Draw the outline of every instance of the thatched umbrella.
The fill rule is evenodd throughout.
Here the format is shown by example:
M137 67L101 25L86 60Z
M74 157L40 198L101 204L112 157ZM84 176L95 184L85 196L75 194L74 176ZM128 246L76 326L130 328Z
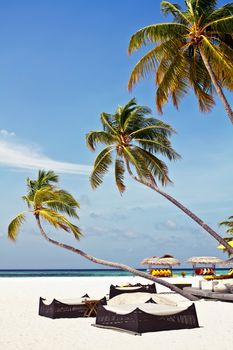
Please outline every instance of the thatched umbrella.
M168 266L171 270L171 274L172 272L172 267L176 265L180 265L180 261L173 257L172 255L167 254L161 257L159 257L153 256L155 257L146 258L140 263L143 265L149 265L149 270L151 267L151 265Z
M222 263L222 260L218 258L214 257L205 256L203 257L192 257L187 260L187 263L189 263L193 265L193 273L196 266L196 264L209 265L211 265L214 271L215 269L215 265L218 264Z
M179 261L171 255L167 254L161 257L154 257L146 258L140 263L143 265L160 265L167 266L171 267L176 265L180 265L180 261Z
M221 265L221 266L225 267L226 266L233 266L233 258L231 258L227 260L222 262Z

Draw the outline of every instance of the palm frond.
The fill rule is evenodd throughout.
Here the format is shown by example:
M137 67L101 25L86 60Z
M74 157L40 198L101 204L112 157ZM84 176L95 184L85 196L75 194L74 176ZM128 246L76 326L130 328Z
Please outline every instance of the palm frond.
M174 39L174 38L161 43L159 45L152 49L147 53L137 62L132 71L129 79L128 86L128 90L131 91L133 86L140 80L150 76L151 74L155 72L161 59L173 56L177 54L177 48L182 46L182 40Z
M22 196L22 198L26 203L28 207L28 208L32 208L33 206L33 202L27 195L23 195L25 196Z
M230 16L218 19L211 22L207 23L203 29L205 29L208 27L210 27L212 32L215 33L219 33L232 34L233 32L233 15L230 15Z
M47 186L39 189L35 192L34 199L34 204L35 208L38 207L42 206L42 204L49 200L58 200L59 198L58 194L54 191L54 189L49 186Z
M215 104L215 103L214 99L212 95L207 93L197 82L193 81L192 83L194 90L196 96L197 96L199 107L202 112L208 112L212 109Z
M49 200L45 202L49 209L50 208L59 212L64 213L71 217L79 218L78 214L77 213L76 209L69 205L64 203L64 202L57 200Z
M135 138L135 141L138 141L139 145L145 150L146 150L150 153L156 153L160 152L162 154L170 160L176 160L180 158L180 156L171 146L170 142L167 142L169 141L163 139L163 138L155 140L149 140L145 139Z
M228 70L229 73L233 74L233 66L232 62L229 62L229 61L219 49L215 46L204 36L202 36L202 44L201 48L204 49L205 52L207 56L210 60L211 62L215 62L223 67Z
M14 241L15 241L19 232L21 226L25 220L26 212L24 211L17 215L10 223L8 227L8 238Z
M114 147L108 146L103 150L101 151L95 160L94 164L94 168L91 174L90 178L90 182L93 189L97 188L103 181L103 178L106 173L107 173L108 169L112 162L111 152L113 151Z
M139 129L140 128L150 125L151 121L151 119L148 115L152 113L151 109L145 106L137 106L128 116L128 117L125 122L124 125L123 129L125 133L129 134L134 131Z
M163 136L166 137L170 137L172 133L175 133L175 130L169 125L157 120L154 125L150 125L145 127L140 128L137 130L130 133L129 136L134 137L132 138L141 137L146 137L147 135L152 137L152 138L157 136L158 134Z
M115 181L118 189L121 194L125 191L124 176L125 171L124 162L122 159L116 158L115 163Z
M118 126L119 126L119 131L123 131L124 130L124 126L128 118L137 108L136 98L132 98L127 104L123 106L121 106L121 109L118 109L116 114L112 117L115 119L116 118Z
M128 49L128 53L130 54L134 51L135 51L148 44L149 43L157 43L161 41L165 41L171 39L175 39L180 36L185 35L188 31L188 27L182 24L176 23L160 23L158 24L150 25L143 28L138 31L131 37Z
M220 19L224 17L228 17L232 15L233 15L233 3L229 3L217 9L209 14L209 16L207 16L206 21L207 23L212 22L216 20Z
M156 92L156 102L157 110L162 114L162 108L165 103L167 103L169 95L175 91L179 91L180 96L184 95L188 91L189 87L187 79L187 62L184 55L183 55L178 51L177 55L173 57L171 62L168 68L164 73L162 77L160 77L161 81L159 83L158 88ZM176 105L179 101L174 101Z
M90 131L86 136L86 143L89 149L93 151L95 151L97 144L101 144L110 145L116 143L117 139L117 138L114 133L114 135L113 135L108 132L104 131Z
M36 211L35 214L40 216L41 217L46 221L57 229L63 229L64 231L73 233L76 239L80 239L81 234L82 236L80 229L76 226L74 225L62 215L58 214L55 210L47 209L48 208L43 208L41 209Z
M111 134L115 135L117 134L117 132L114 127L112 119L112 116L111 115L104 112L102 112L101 115L101 122L103 126L104 130L105 131L109 133L113 133Z
M155 183L158 182L155 180L159 180L160 183L164 186L165 186L169 183L171 183L171 181L168 175L168 169L165 163L149 152L144 149L141 148L136 146L135 151L140 157L142 161L142 158L144 162L151 175L154 179Z
M125 159L126 163L128 163L129 162L134 168L140 180L144 182L145 180L146 182L151 180L151 173L147 167L147 166L144 160L140 155L139 153L135 151L134 147L130 146L126 147L125 147L123 151L123 155Z
M179 23L186 24L190 23L189 22L189 20L188 16L185 15L185 12L182 12L181 9L178 4L173 4L167 1L162 1L161 4L161 8L162 12L166 15L168 14L172 14L175 18L176 21L179 21Z

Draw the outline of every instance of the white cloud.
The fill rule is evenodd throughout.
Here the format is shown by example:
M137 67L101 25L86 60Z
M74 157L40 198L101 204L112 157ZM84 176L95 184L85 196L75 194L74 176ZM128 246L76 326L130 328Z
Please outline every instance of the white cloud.
M15 136L15 132L10 132L4 129L0 129L0 135L4 137Z
M51 169L59 173L89 175L91 171L92 167L91 166L65 162L54 160L48 157L42 153L39 149L34 146L29 145L25 145L19 142L10 140L7 140L3 137L0 141L0 166L6 166L21 169ZM5 130L1 130L0 135L3 136L13 136L14 133L10 133Z

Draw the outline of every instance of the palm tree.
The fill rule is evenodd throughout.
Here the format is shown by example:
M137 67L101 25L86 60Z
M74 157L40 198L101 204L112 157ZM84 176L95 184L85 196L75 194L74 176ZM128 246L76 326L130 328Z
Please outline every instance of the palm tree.
M214 103L213 91L216 91L232 123L233 123L233 112L222 89L224 88L233 91L233 3L227 4L220 8L217 8L217 0L185 0L186 7L183 12L178 4L173 4L167 1L162 1L161 6L163 13L173 15L174 21L170 23L162 23L149 25L139 30L131 37L128 50L129 54L139 49L145 45L151 44L155 46L138 61L131 74L128 85L129 91L142 78L146 77L151 73L155 73L155 82L157 86L156 95L156 105L159 112L162 113L162 107L167 102L169 97L171 97L174 105L178 107L180 100L188 91L191 85L198 100L199 106L201 111L208 111L213 107Z
M225 221L223 221L218 225L222 226L226 226L226 232L233 235L233 216L231 216ZM228 243L233 246L233 237L228 236L230 237L225 237L224 240ZM225 250L223 251L226 251L225 247L219 246L217 247ZM231 253L228 252L228 256L231 256Z
M148 116L151 112L148 107L137 105L135 99L131 99L125 106L119 106L113 115L105 113L101 114L102 131L92 131L87 134L86 138L87 146L94 152L98 143L106 146L95 159L93 170L90 177L91 186L95 189L103 182L103 177L108 171L110 166L113 162L113 156L115 159L115 181L119 191L123 193L125 189L124 176L126 169L133 179L157 192L179 208L205 230L220 243L224 245L229 252L233 254L233 247L229 246L220 235L219 235L192 212L171 196L158 187L158 182L164 186L171 182L168 175L168 169L165 163L157 157L158 153L171 160L175 160L180 157L172 147L169 138L174 131L171 126L161 121Z
M226 232L232 234L233 234L233 216L231 216L225 221L223 221L219 224L222 226L226 226L227 228Z
M50 238L43 229L41 219L50 224L57 229L61 229L73 234L78 241L82 235L81 231L78 226L71 223L63 214L69 217L78 218L77 209L79 208L79 204L71 194L55 186L58 182L58 176L52 171L45 171L43 170L39 172L36 180L27 179L27 185L28 191L26 195L22 197L28 207L29 211L22 212L15 217L8 226L8 238L15 241L28 212L33 214L35 218L41 234L48 242L77 254L94 263L121 269L144 278L151 280L165 286L191 300L196 300L198 299L181 290L175 286L163 280L154 277L126 265L97 258L90 255L81 250L69 245L62 243Z

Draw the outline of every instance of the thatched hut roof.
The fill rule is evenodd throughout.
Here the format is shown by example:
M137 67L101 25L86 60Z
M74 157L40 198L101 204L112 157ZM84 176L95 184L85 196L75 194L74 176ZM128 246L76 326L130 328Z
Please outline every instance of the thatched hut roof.
M231 258L227 260L222 262L221 265L221 266L225 267L226 266L233 266L233 258Z
M218 258L214 257L205 256L203 257L192 257L187 260L187 263L194 264L192 265L199 264L207 264L205 265L214 264L218 264L222 263L222 260Z
M171 255L167 254L161 257L154 257L146 258L140 263L143 265L158 265L171 266L180 265L180 261L179 261Z

